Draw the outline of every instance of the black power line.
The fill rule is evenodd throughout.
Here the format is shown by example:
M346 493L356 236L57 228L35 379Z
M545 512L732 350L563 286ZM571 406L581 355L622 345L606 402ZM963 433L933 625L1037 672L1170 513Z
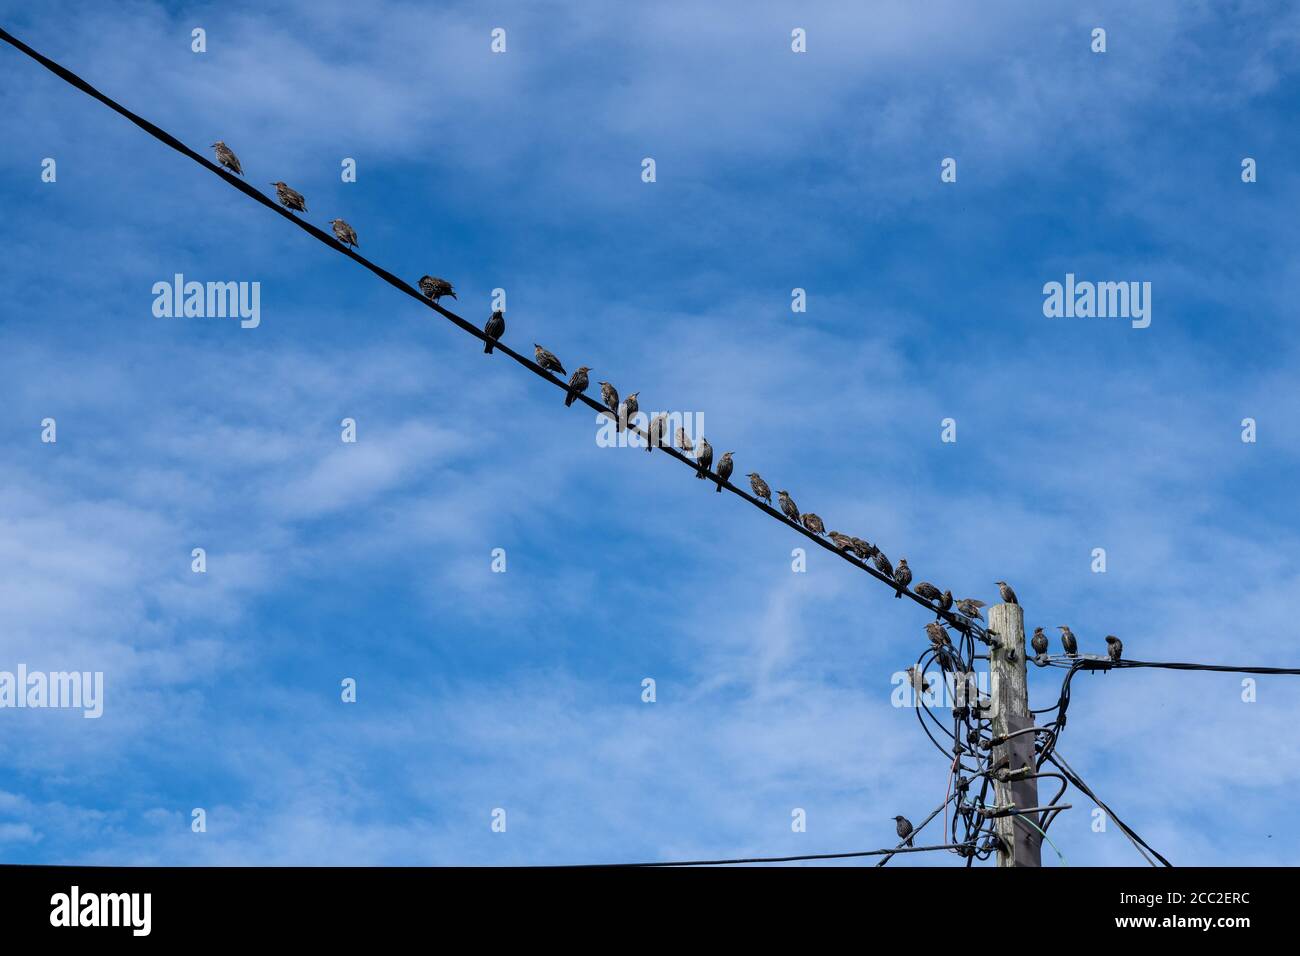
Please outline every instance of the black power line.
M408 283L340 242L336 238L290 212L250 185L193 150L171 134L123 106L65 67L40 53L0 27L0 38L34 60L66 82L107 106L156 139L222 178L227 183L340 253L352 259L394 287L437 312L464 331L485 342L487 335L470 322L423 295ZM901 589L893 579L805 528L764 502L719 477L712 471L706 471L711 480L840 557L896 590ZM941 611L930 602L904 587L902 593L960 631L984 634L980 626L949 611ZM566 393L569 385L497 339L494 348ZM661 444L659 448L694 470L700 468L696 463L667 444ZM609 409L582 393L577 399L597 412L607 413ZM629 425L627 429L649 440L649 436L638 427Z

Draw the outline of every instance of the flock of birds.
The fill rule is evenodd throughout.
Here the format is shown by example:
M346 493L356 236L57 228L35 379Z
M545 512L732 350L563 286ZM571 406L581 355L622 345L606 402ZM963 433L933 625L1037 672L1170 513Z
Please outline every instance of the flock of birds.
M812 533L828 537L839 550L853 554L865 564L869 563L896 585L896 598L901 598L914 579L905 557L900 557L896 567L878 547L857 536L826 529L822 518L813 512L801 512L787 490L778 490L778 506L787 519ZM704 436L693 446L684 428L678 428L672 446L695 460L697 479L707 480L712 469L718 494L734 471L733 451L724 452L713 471L714 450ZM982 619L981 610L987 603L973 598L954 599L950 590L943 590L923 580L909 590L942 614L954 610L969 622ZM637 391L621 400L614 384L599 381L601 399L620 431L639 410ZM952 659L952 643L941 619L926 623L925 629L942 668ZM417 281L421 293L436 303L443 296L457 297L450 281L427 274ZM292 211L307 212L305 197L282 181L273 182L279 204ZM589 388L591 367L581 366L570 376L564 405L568 407ZM484 325L485 353L490 354L505 331L504 314L496 309ZM647 452L667 444L667 414L654 415L648 426ZM568 375L557 355L534 342L535 361L544 371ZM240 161L222 140L212 144L219 165L243 177ZM339 217L328 221L337 240L347 246L360 247L354 227ZM1050 642L1042 627L1035 628L1030 642L1038 663L1046 664ZM756 497L772 507L771 487L756 471L745 474ZM1058 626L1065 655L1078 658L1078 641L1069 626ZM895 816L896 834L911 847L913 826L904 816ZM1124 650L1120 638L1110 635L1105 638L1109 659L1119 661ZM1014 591L1004 580L996 583L1004 603L1019 604ZM907 670L917 690L925 691L924 678L913 666Z
M787 490L778 490L778 506L787 519L812 533L828 537L839 550L851 553L865 564L872 564L882 575L896 583L896 598L901 598L914 579L906 557L900 557L896 567L879 548L864 539L834 530L827 531L821 517L811 512L801 512ZM704 436L693 446L684 428L678 428L672 446L695 460L697 479L705 480L713 473L718 494L734 471L733 451L724 452L713 470L714 450ZM985 602L972 598L954 599L952 593L923 580L909 590L942 614L954 610L969 623L981 618ZM600 380L601 399L620 431L626 428L629 420L639 411L637 391L621 400L615 385ZM427 274L417 281L422 294L436 302L443 296L457 297L450 281ZM580 366L569 378L565 402L567 408L589 388L591 367ZM484 327L485 353L490 354L505 331L504 313L493 310ZM273 184L280 204L291 211L307 212L305 197L280 180ZM667 444L667 414L658 414L649 421L646 451ZM557 355L534 342L536 364L544 370L563 376L568 374ZM927 634L943 662L951 645L943 624L937 620L926 625ZM242 167L235 153L221 140L213 144L218 164L243 177ZM360 247L354 228L338 217L329 221L337 240L344 245ZM756 471L745 474L756 497L772 507L771 487ZM1043 628L1037 627L1030 640L1038 662L1045 663L1049 644ZM1068 626L1058 626L1066 656L1078 657L1078 641ZM1112 635L1106 637L1109 658L1118 662L1124 649L1120 639ZM1004 603L1019 604L1013 590L1004 580L996 582Z

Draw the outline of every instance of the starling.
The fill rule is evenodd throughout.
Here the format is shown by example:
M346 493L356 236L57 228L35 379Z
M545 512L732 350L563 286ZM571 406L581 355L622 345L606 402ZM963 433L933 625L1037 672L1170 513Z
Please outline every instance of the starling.
M1003 601L1009 604L1018 604L1017 598L1012 588L1004 581L997 581L996 583Z
M586 391L589 384L589 367L584 366L578 368L571 376L565 402L566 407L571 406L578 396Z
M609 410L615 421L616 429L618 428L618 408L620 399L616 388L610 383L602 381L598 383L600 387L602 401Z
M684 451L688 455L693 455L693 443L689 440L685 428L679 426L676 433L675 440L675 447L680 450Z
M236 155L228 148L224 142L220 140L210 145L215 149L216 158L219 165L241 176L243 175L240 163Z
M666 438L667 416L664 412L653 417L649 424L646 451L651 453L655 447L660 447L664 442Z
M814 513L806 512L801 515L801 521L805 528L815 534L821 535L825 534L825 528L822 519Z
M956 606L959 613L970 619L982 619L980 608L986 606L984 602L974 599L968 599L957 600Z
M454 299L458 299L452 285L448 280L426 275L421 277L418 283L419 288L424 296L436 302L443 296L449 296Z
M489 317L483 329L487 339L484 346L484 354L491 354L495 344L504 333L506 325L503 312L499 310L494 310Z
M896 825L896 832L899 838L905 841L905 846L913 846L912 840L913 826L909 820L903 816L898 815L894 817Z
M933 584L924 581L917 584L913 589L914 593L926 600L930 602L935 602L941 600L941 592Z
M565 370L556 356L545 348L535 343L535 358L536 362L544 371L557 372L562 375L566 374Z
M892 578L894 575L894 569L890 561L886 555L877 548L872 548L873 552L872 557L873 562L878 570L886 576Z
M951 641L946 630L938 621L931 621L925 625L925 629L928 636L933 647L940 649L951 645Z
M732 458L734 452L728 451L723 453L716 470L717 475L721 480L717 483L716 492L721 494L722 488L722 484L728 480L733 470L734 465Z
M864 539L854 536L852 538L852 547L855 555L865 562L871 559L874 555L878 553L878 549Z
M910 583L913 576L905 557L901 557L893 576L895 580L900 586L896 593L896 599L901 599L902 593Z
M771 506L771 493L770 488L758 473L748 473L747 476L750 480L751 489L756 497L764 500L769 507Z
M909 679L911 685L917 694L924 694L928 688L923 674L914 665L907 668L907 672Z
M946 612L950 610L953 604L953 597L950 590L945 590L939 600L938 605L938 609L941 611Z
M1062 631L1061 638L1062 644L1066 654L1072 657L1077 656L1078 650L1077 640L1068 626L1057 626Z
M713 448L702 435L699 448L696 451L695 456L698 467L696 478L702 480L706 478L706 475L712 464L713 456Z
M1121 640L1117 636L1110 635L1105 638L1107 645L1108 655L1111 661L1117 662L1121 659L1123 652L1123 645Z
M329 222L332 227L333 233L340 243L351 246L358 247L359 243L354 229L342 219L332 219Z
M853 550L853 540L851 536L832 530L828 535L837 548L841 550Z
M797 507L786 490L778 490L778 501L780 509L789 519L798 524L800 519L800 514Z
M634 392L626 397L618 414L620 419L619 428L626 428L633 417L637 414L639 407L637 397L640 392Z
M1048 637L1045 635L1042 627L1036 627L1031 638L1031 645L1036 655L1040 657L1046 656L1049 648L1049 644Z
M276 188L278 201L283 206L291 210L307 212L304 196L281 181L270 183Z

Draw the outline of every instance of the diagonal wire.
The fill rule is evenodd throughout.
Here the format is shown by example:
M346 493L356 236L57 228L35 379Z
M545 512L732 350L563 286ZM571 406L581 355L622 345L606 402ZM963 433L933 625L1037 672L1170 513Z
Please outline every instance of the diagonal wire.
M338 252L350 258L389 284L437 312L462 330L485 342L488 338L485 333L462 317L424 296L407 282L341 243L333 236L291 213L238 177L199 154L171 134L123 106L62 65L38 52L1 27L0 38L82 92L97 100L166 145L204 167L247 196L279 215ZM893 590L900 589L894 580L855 556L843 551L764 502L719 477L711 469L707 473L710 479L827 550L888 585ZM498 340L494 348L561 390L568 391L567 384ZM941 611L930 602L904 588L903 594L963 632L976 626L950 611ZM658 448L697 471L698 465L665 443ZM606 408L585 394L579 394L576 399L597 412L608 413ZM629 423L628 430L648 439L647 433Z

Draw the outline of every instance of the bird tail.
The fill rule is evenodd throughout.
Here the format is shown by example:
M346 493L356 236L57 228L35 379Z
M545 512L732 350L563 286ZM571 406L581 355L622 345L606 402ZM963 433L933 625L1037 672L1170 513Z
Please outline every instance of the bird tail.
M451 292L445 293L454 299L457 299L457 296L454 291L449 291Z
M494 341L489 336L485 342L484 351L485 354L491 354L493 350Z
M716 490L717 494L722 492L722 483L720 480L717 484Z
M903 593L901 588L899 588L896 592L896 599L901 599Z
M702 480L706 478L705 469L701 465L697 471L696 478Z
M913 837L909 836L905 842L905 846L909 847L913 847Z
M566 394L565 405L566 407L570 407L576 399L576 394L572 389ZM490 351L490 346L486 350Z

